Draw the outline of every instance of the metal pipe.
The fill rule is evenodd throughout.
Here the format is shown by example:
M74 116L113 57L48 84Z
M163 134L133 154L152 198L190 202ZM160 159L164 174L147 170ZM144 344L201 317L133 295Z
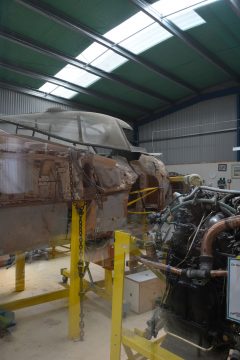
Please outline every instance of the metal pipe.
M240 191L238 190L234 190L222 189L213 187L205 186L201 186L194 188L192 192L188 195L184 197L183 198L183 202L187 201L191 199L192 199L193 195L195 195L198 191L202 190L206 190L208 191L222 193L231 194L235 194L240 195Z
M167 334L190 345L204 352L208 352L212 350L213 350L214 347L212 346L208 348L205 348L198 345L186 339L175 334L168 331L167 330Z
M212 270L211 269L210 274L212 278L219 277L226 277L228 274L229 273L225 270Z
M209 204L214 205L216 202L216 198L214 197L211 199L197 199L189 200L177 205L171 209L170 210L171 214L172 213L179 209L180 207L188 205L201 204ZM233 213L232 214L233 216Z
M220 204L219 205L220 209L223 214L230 217L233 216L233 213L224 207Z
M163 263L157 262L152 261L144 259L141 257L136 257L137 261L138 261L147 266L151 268L151 267L162 271L174 274L180 276L184 273L187 274L187 273L186 269L177 268ZM220 277L226 277L228 274L228 272L224 270L212 270L209 272L209 276L213 278ZM198 270L194 270L196 275Z
M141 144L152 142L152 144L155 142L166 141L179 139L183 139L187 138L204 136L209 135L213 135L224 133L229 133L234 132L238 129L235 127L232 128L215 130L207 132L190 133L188 134L174 136L164 137L156 137L154 140L153 138L145 140L141 140ZM160 132L158 131L153 131L152 134L156 132ZM154 153L154 150L153 151Z
M199 188L203 190L207 190L215 192L224 193L232 194L236 194L240 195L240 191L239 190L235 190L223 189L213 187L205 186L200 186Z
M220 207L222 207L226 209L230 212L232 216L236 214L236 210L234 208L227 204L221 201L218 202L218 203Z
M155 268L165 272L170 272L176 275L180 276L182 273L182 269L173 267L169 265L163 264L165 263L156 262L144 259L140 257L136 257L138 261L142 263L147 266Z
M236 216L221 220L206 231L204 235L201 247L201 256L210 257L212 257L213 249L213 245L215 241L218 234L225 230L232 230L237 228L240 227L240 215Z

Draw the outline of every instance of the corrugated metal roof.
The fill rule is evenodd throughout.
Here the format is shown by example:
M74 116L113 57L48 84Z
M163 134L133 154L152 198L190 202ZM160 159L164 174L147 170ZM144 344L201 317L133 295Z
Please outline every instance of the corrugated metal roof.
M134 120L138 123L147 121L154 118L159 111L170 107L190 98L197 98L201 92L208 92L219 87L238 86L240 79L239 61L240 57L240 23L239 18L229 5L230 1L219 0L195 10L198 15L203 19L203 24L184 31L184 34L190 36L229 69L230 73L223 71L205 58L179 38L172 36L138 55L128 54L134 60L128 61L108 74L115 76L115 80L102 78L88 87L89 93L85 94L78 91L71 101L87 106L98 108L100 112L115 114L127 120ZM45 47L51 48L53 52L74 58L93 43L93 38L64 25L64 19L69 22L90 28L94 35L101 36L111 29L138 12L140 10L129 0L93 0L89 2L77 0L44 0L40 2L35 0L1 0L0 7L0 81L19 86L25 89L39 89L45 82L41 76L46 75L53 76L66 65L66 61L61 60L57 57L47 55ZM42 7L53 14L57 14L62 18L61 22L36 11L36 7ZM45 49L41 53L30 46L26 47L26 40ZM3 62L13 65L18 71L8 70ZM168 76L161 76L156 72L160 69ZM27 69L35 72L35 76L26 74ZM71 80L66 85L67 89L71 90ZM14 43L9 36L14 34L15 38ZM22 6L28 2L30 7ZM108 99L111 95L115 100ZM231 73L236 74L234 79Z

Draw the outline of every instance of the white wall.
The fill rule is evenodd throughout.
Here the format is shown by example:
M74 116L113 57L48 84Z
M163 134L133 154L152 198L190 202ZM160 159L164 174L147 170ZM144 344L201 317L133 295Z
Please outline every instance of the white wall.
M167 170L170 172L176 172L180 174L185 175L194 173L199 174L205 181L205 185L212 186L216 187L218 182L219 178L225 178L226 180L231 179L231 184L228 184L228 188L240 190L240 178L234 178L232 171L233 166L236 165L240 167L240 163L232 162L224 162L224 164L227 164L227 171L218 171L218 163L207 163L191 164L187 164L167 165Z

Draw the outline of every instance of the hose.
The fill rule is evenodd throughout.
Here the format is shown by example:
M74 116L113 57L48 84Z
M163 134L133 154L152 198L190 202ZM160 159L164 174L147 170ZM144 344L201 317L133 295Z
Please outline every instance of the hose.
M230 194L235 194L240 195L240 191L239 190L235 190L223 189L213 187L205 186L201 186L194 188L192 192L188 195L183 198L183 202L187 201L193 197L198 191L203 190L214 192Z
M226 230L232 230L240 227L240 215L236 215L238 216L233 216L229 218L221 220L208 229L205 233L203 239L201 249L201 256L203 257L207 257L211 258L213 253L213 245L219 233Z

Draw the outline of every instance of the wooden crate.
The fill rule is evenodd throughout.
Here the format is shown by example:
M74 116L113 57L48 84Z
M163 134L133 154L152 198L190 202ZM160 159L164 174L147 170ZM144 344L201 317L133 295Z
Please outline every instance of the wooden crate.
M155 300L160 296L162 296L165 288L165 281L161 280L154 274L150 270L146 270L138 273L132 274L125 276L124 295L125 302L130 304L130 309L137 313L142 313L153 309L155 304Z

